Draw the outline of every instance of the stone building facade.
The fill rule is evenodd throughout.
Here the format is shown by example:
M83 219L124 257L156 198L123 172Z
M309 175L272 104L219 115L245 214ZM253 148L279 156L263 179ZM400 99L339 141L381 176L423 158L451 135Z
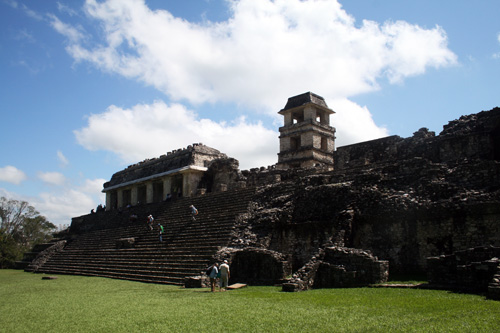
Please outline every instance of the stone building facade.
M103 191L106 195L106 210L120 209L130 205L135 205L143 203L149 203L160 202L169 198L175 198L183 196L189 197L196 194L200 180L208 168L209 163L214 160L228 157L219 151L197 142L183 149L175 150L159 157L142 161L114 174L109 182L105 182Z

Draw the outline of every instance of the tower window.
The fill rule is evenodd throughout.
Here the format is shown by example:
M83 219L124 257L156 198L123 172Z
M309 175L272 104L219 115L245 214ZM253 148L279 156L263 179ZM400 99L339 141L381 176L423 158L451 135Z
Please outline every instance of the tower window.
M292 114L292 120L293 124L299 123L304 121L304 116L302 112L298 113L296 113Z
M300 136L296 136L298 137L294 137L290 138L290 144L291 150L298 150L300 148L301 144L301 140Z

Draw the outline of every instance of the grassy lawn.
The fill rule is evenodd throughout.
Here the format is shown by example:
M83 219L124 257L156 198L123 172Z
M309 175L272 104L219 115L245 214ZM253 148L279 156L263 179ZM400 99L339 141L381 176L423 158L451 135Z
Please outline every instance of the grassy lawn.
M180 287L140 283L110 279L61 275L55 280L42 280L43 275L13 270L0 270L0 332L254 332L407 332L498 332L500 328L500 302L488 300L481 296L451 293L444 291L372 288L334 289L313 290L299 293L283 293L280 287L251 287L220 293L211 293L206 289L184 289Z

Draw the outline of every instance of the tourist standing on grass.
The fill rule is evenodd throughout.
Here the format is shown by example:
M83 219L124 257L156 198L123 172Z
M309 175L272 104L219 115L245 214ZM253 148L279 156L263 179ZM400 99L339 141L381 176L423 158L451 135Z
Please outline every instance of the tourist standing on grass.
M159 223L158 223L159 239L160 242L162 242L162 236L164 232L164 227Z
M219 286L220 290L226 290L228 286L228 281L230 277L230 271L229 267L228 262L227 260L224 260L223 265L222 263L219 269L220 277L220 282Z
M218 270L218 263L215 263L213 266L211 273L210 271L209 279L210 277L211 292L214 292L215 290L217 280Z
M190 205L190 207L192 218L193 221L197 221L196 220L195 216L198 215L198 210L193 206L195 205Z

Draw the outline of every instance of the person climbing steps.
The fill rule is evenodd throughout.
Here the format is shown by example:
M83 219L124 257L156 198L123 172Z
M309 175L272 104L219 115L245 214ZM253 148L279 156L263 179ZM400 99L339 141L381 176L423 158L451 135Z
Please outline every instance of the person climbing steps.
M194 221L196 221L196 217L194 216L198 215L198 210L193 206L195 205L190 205L191 213L193 222Z

